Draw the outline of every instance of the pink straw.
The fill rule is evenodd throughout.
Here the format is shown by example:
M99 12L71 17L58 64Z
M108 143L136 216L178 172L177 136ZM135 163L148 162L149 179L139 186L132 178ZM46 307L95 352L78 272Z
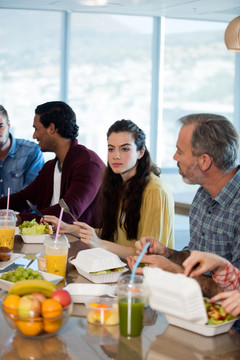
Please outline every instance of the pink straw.
M8 187L7 203L7 208L6 217L6 221L5 228L7 225L8 215L9 209L9 205L10 191L10 187Z
M60 228L61 220L62 220L63 210L65 210L61 207L60 217L59 218L56 232L55 243L57 240Z

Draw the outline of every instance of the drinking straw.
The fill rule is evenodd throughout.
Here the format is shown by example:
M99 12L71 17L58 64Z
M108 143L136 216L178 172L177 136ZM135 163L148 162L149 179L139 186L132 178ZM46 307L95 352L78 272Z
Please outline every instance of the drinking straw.
M149 243L148 241L142 250L136 262L133 267L130 279L130 283L133 283L134 278L136 270L144 255L150 245L150 241Z
M61 209L61 210L58 222L56 233L55 242L57 242L57 240L60 228L61 220L62 220L63 210L64 210L62 206Z
M136 262L133 267L130 279L128 294L128 298L127 300L128 304L128 308L127 315L128 313L127 322L127 334L131 335L131 314L132 306L131 308L132 300L132 287L136 270L144 255L150 245L150 241L149 243L148 241L142 250Z
M7 225L8 215L9 209L9 205L10 191L10 187L8 187L7 203L7 207L6 218L5 228Z

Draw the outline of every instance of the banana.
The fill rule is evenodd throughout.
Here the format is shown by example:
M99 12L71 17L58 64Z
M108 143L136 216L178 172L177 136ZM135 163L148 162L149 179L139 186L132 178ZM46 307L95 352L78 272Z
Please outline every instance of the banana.
M46 297L50 297L51 293L55 290L56 290L56 286L52 283L48 281L44 280L38 280L32 279L34 280L25 280L19 281L13 284L9 289L8 294L15 294L20 296L25 295L27 295L35 292L39 292L46 296Z

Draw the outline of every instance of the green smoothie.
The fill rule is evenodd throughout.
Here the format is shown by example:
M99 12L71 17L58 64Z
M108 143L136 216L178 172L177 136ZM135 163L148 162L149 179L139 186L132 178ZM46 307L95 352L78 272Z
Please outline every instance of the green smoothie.
M130 306L131 306L131 311L130 317L131 315L131 320L129 323L129 330L128 327L128 309L129 307L128 302L128 298L126 297L124 298L120 298L118 302L119 308L119 315L120 331L121 335L126 336L132 336L130 337L138 336L141 334L143 321L144 305L145 303L143 298L136 298L132 297Z

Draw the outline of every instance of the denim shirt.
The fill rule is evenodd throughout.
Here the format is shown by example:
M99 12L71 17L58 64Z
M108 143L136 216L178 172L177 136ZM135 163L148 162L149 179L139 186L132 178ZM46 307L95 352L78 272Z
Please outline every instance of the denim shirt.
M15 139L10 133L11 141L11 146L7 155L4 161L0 161L0 193L1 197L7 196L8 192L8 187L10 187L10 193L12 194L21 190L27 185L33 181L44 164L44 159L40 147L34 142L22 139Z

